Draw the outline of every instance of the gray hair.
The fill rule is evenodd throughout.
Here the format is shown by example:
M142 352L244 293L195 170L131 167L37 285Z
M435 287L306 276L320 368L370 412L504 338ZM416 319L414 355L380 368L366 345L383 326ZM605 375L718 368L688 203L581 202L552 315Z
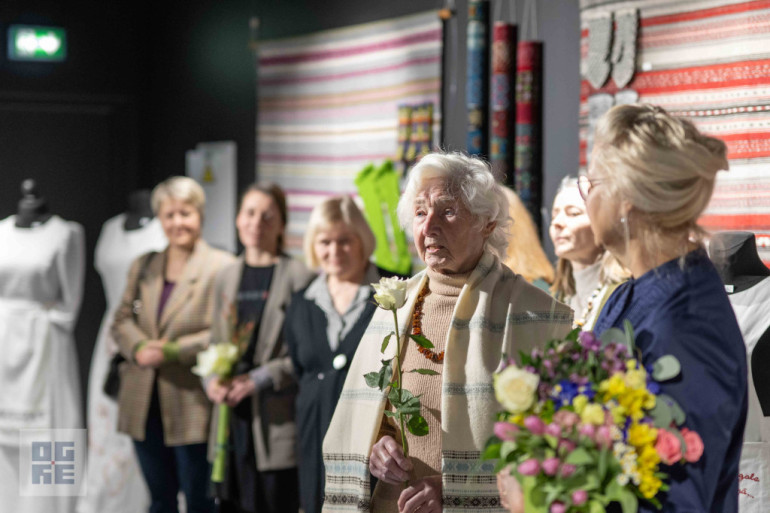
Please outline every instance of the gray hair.
M157 185L153 190L151 196L151 206L154 213L158 215L162 203L168 199L173 198L191 204L198 212L202 221L205 213L205 193L203 189L194 179L184 176L172 176Z
M491 222L497 223L485 243L485 247L500 258L504 257L509 237L508 229L511 223L508 201L500 185L496 180L488 163L478 158L468 156L458 152L445 153L437 152L426 155L416 164L410 170L406 187L398 204L397 213L401 226L406 230L411 224L414 217L414 204L418 193L427 179L438 178L444 180L448 193L459 199L477 221L478 226L482 227Z

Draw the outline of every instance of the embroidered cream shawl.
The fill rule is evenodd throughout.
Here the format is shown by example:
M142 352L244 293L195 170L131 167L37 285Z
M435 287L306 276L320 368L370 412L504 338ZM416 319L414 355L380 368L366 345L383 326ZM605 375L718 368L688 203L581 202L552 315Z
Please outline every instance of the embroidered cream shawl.
M502 409L494 397L492 375L500 366L502 354L517 355L519 350L527 352L569 332L572 321L572 311L514 273L489 252L485 252L458 297L447 339L442 380L442 409L441 413L443 502L445 512L474 510L505 511L500 504L492 463L479 461L480 454L492 432L496 413ZM378 434L387 395L365 385L364 374L381 368L380 360L394 357L397 345L392 341L384 356L380 351L383 337L393 330L393 316L389 311L378 309L367 328L352 363L342 394L323 444L326 479L324 513L362 511L370 510L370 491L369 454ZM410 321L417 292L424 286L426 275L424 271L409 279L407 303L399 310L399 332L402 338Z

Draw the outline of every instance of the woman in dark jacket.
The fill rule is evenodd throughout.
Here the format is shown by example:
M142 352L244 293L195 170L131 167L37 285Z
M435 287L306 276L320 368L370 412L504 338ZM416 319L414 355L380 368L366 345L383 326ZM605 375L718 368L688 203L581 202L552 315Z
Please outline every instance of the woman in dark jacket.
M305 513L320 513L323 499L324 471L322 456L322 443L341 392L349 366L361 338L376 308L372 299L373 291L370 284L378 281L380 276L376 267L368 261L375 244L374 237L361 212L349 197L329 198L313 210L304 241L304 247L307 261L312 268L320 268L321 274L304 290L294 296L287 313L285 327L285 336L299 382L299 394L297 398L297 421L299 448L300 498Z

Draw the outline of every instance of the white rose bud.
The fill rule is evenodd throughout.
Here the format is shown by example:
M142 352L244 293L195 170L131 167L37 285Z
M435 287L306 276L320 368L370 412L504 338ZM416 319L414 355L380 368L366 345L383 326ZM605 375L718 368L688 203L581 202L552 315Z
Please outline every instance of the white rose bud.
M197 365L191 369L194 374L205 378L211 376L226 376L230 374L232 367L237 360L238 356L238 349L234 344L230 343L211 344L206 350L202 351L197 354Z
M516 414L522 413L528 410L533 404L536 398L536 394L539 383L539 376L519 368L514 365L510 365L498 374L494 374L494 386L496 398L509 413Z
M374 288L376 293L374 298L380 308L387 310L396 310L402 307L406 301L406 290L407 280L395 277L390 278L381 278L380 282L376 284L371 284Z

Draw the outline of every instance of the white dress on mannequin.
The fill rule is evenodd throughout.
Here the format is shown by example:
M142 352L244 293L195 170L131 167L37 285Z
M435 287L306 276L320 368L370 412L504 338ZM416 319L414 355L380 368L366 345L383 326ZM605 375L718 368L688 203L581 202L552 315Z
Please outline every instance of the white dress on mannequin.
M742 513L767 513L770 509L770 417L764 416L756 391L751 370L751 359L753 351L759 339L770 326L770 276L746 290L732 294L729 298L735 312L746 346L748 358L748 388L749 402L742 455L739 470L739 508Z
M163 250L168 243L157 217L135 230L126 230L124 226L126 215L121 214L104 222L95 250L95 266L101 277L104 287L107 305L92 358L89 376L88 405L89 450L88 495L79 498L77 513L133 513L147 511L149 504L149 494L137 462L132 442L128 436L117 432L117 403L105 395L102 388L112 356L117 352L117 346L110 334L110 327L115 310L118 306L125 288L128 271L135 258L147 252Z
M85 261L84 234L80 225L53 215L44 223L28 228L15 227L15 215L0 221L0 481L0 502L2 511L32 513L71 513L74 509L76 497L23 497L19 495L19 430L33 428L50 429L82 428L78 363L73 333L82 297Z

